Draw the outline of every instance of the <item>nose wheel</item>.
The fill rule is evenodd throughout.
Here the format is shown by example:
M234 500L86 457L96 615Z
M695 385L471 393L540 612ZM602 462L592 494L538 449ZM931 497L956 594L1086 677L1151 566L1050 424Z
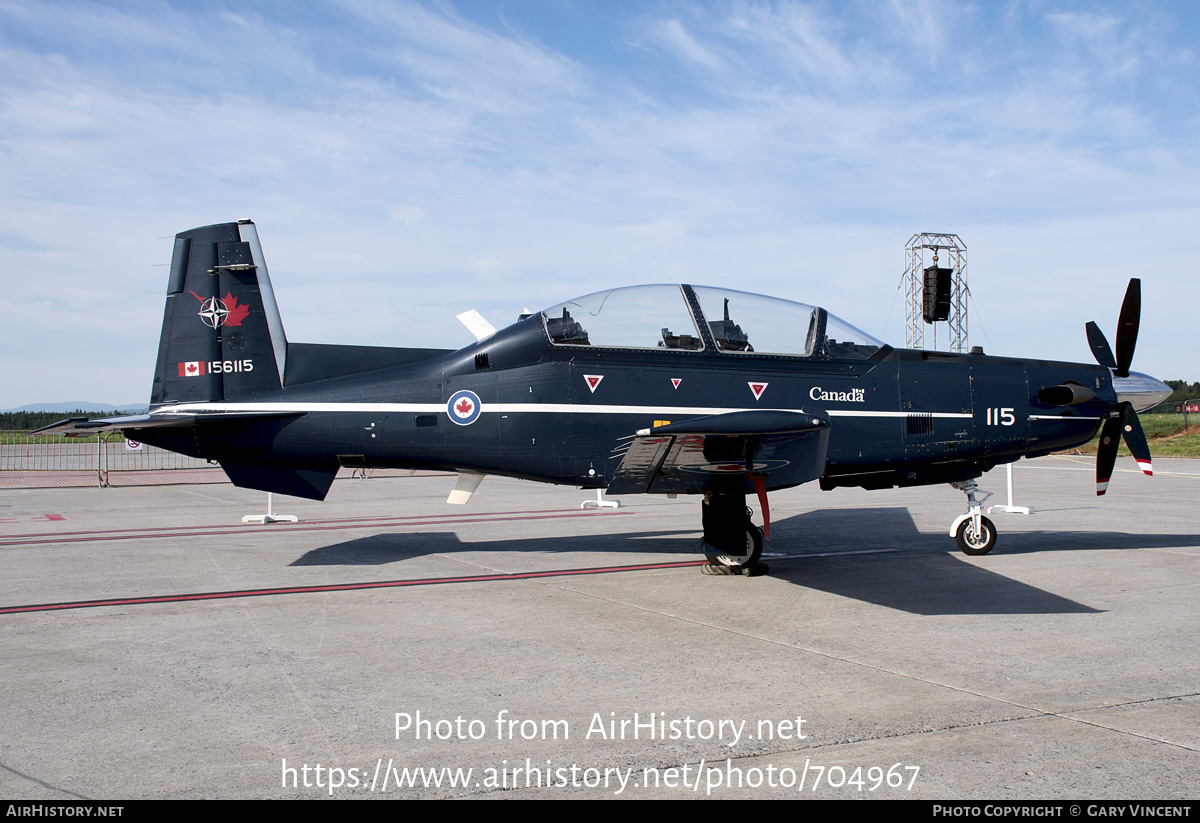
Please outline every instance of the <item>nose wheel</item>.
M981 514L977 527L969 515L958 527L954 535L958 547L963 553L972 556L986 555L994 547L996 540L996 530L992 521Z
M994 547L997 537L996 527L993 522L982 514L982 506L993 493L979 490L975 479L951 483L951 485L967 494L969 512L955 519L949 530L950 536L954 537L958 548L965 554L971 556L979 556L987 554Z

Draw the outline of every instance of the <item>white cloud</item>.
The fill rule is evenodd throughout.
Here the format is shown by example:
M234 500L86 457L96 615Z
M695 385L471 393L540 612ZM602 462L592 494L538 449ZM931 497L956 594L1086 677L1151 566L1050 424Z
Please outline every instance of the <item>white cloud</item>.
M474 304L500 325L528 304L536 308L612 285L683 280L768 292L824 303L876 334L892 300L904 242L916 230L958 231L972 249L973 285L998 348L1034 341L1048 356L1066 356L1076 345L1054 331L1060 323L1008 318L1119 305L1123 277L1141 260L1152 272L1189 270L1188 246L1163 231L1171 225L1185 237L1197 183L1195 60L1189 31L1173 34L1155 15L945 6L736 2L647 8L603 31L532 35L517 19L489 21L479 5L350 2L334 8L0 3L0 253L6 268L4 344L36 348L48 362L66 363L82 349L97 354L98 386L108 374L114 403L147 393L171 241L157 239L188 227L250 216L258 223L289 335L297 341L456 346L464 342L453 316ZM58 395L64 369L22 375L0 387L0 408ZM1186 377L1180 341L1139 352L1139 368L1158 357ZM1019 261L1053 259L1062 275L1050 286L1043 271ZM1048 288L1036 312L1007 296ZM1170 310L1194 297L1186 279Z
M688 32L681 21L675 18L652 21L648 26L662 45L678 57L712 70L722 70L726 62L713 51L700 45Z

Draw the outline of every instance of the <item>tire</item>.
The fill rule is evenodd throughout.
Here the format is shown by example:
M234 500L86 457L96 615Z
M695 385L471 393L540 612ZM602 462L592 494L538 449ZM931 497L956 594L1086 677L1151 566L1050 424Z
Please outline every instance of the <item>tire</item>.
M958 547L965 554L971 556L978 556L985 555L994 547L997 537L996 529L992 521L986 517L980 516L981 535L976 535L973 528L972 519L968 518L960 525L956 533L955 538Z
M750 567L757 564L761 557L763 545L763 534L761 529L752 523L746 522L746 550L744 554L737 555L725 554L713 556L709 556L709 561L717 565Z

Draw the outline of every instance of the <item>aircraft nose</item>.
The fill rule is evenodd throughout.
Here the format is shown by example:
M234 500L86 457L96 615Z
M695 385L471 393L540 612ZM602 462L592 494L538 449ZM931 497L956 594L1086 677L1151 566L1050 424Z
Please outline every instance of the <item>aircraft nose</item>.
M1128 377L1113 377L1113 386L1119 402L1130 402L1136 412L1143 411L1163 401L1172 393L1172 389L1161 381L1147 374L1135 372L1130 372Z

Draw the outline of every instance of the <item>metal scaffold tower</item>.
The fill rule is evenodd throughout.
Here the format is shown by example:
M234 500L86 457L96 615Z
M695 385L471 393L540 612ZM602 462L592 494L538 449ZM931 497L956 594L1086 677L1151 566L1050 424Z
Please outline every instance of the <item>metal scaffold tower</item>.
M967 277L967 248L956 234L921 233L912 235L905 248L906 348L925 349L925 321L923 313L923 301L925 293L925 270L932 266L952 269L952 275L949 316L946 322L948 328L949 352L966 352L968 348ZM932 254L927 262L927 253Z

